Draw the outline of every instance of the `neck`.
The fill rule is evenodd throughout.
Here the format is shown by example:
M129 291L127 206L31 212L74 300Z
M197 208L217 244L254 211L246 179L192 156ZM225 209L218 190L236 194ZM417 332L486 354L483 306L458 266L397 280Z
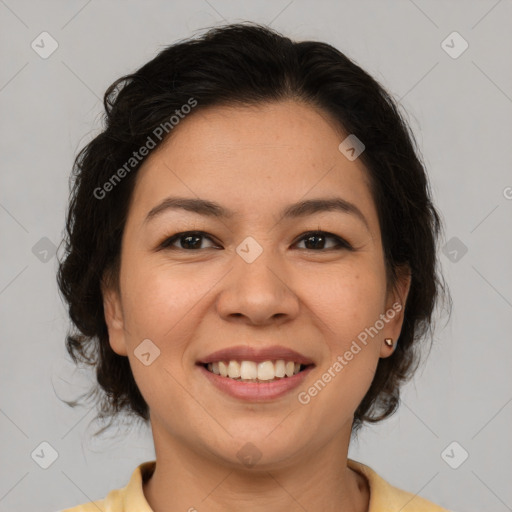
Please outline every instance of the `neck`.
M368 512L369 490L366 478L346 466L350 433L331 440L322 446L316 446L306 453L294 456L288 460L264 465L257 464L251 468L245 467L231 460L220 459L205 447L185 445L171 436L156 435L159 430L153 428L157 464L152 476L143 486L146 499L154 512L179 512L207 509L212 512L228 512L249 509L253 512L265 512L270 509L276 512L303 512L307 510L322 510L326 512Z

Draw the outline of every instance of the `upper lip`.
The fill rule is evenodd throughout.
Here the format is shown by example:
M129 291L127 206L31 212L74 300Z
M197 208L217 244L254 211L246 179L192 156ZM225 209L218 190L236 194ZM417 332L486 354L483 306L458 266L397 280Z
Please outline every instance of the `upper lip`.
M268 347L258 348L247 346L237 346L219 350L212 353L198 360L197 364L205 364L214 362L235 360L238 361L248 361L261 362L271 360L281 360L297 362L303 365L309 365L314 364L312 360L304 355L294 350L278 345Z

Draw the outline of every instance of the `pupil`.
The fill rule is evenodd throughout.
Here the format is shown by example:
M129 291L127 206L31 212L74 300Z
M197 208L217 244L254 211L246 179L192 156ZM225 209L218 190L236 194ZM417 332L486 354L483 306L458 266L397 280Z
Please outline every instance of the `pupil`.
M314 239L321 239L322 241L322 242L318 243L313 243L314 248L318 248L320 246L318 245L323 245L323 240L325 238L321 235L310 235L305 241L306 244L308 244L308 242Z
M182 245L185 248L197 248L197 244L191 243L190 242L191 239L195 239L196 241L200 239L200 236L196 235L188 235L184 237L182 237ZM183 243L183 240L184 241L186 242Z

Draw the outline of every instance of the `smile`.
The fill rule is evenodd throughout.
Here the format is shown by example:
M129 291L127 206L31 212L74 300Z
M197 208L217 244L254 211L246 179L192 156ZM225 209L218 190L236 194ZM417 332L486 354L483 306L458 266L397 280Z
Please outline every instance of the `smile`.
M271 382L278 379L289 378L305 369L307 365L302 365L298 362L281 360L274 361L270 360L259 362L246 360L240 361L233 360L229 361L221 361L205 364L206 369L212 373L227 378L244 382Z
M303 365L291 361L278 360L274 361L265 361L258 363L251 361L235 361L197 364L197 367L210 384L224 395L251 402L269 402L285 396L301 385L315 365ZM241 374L237 377L229 377L230 370L232 375ZM264 379L259 379L261 369L261 374ZM220 374L221 370L225 375Z

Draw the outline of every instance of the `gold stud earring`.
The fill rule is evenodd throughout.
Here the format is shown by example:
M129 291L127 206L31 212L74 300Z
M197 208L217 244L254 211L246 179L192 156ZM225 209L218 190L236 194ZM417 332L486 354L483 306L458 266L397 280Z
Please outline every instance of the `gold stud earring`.
M389 347L393 347L394 343L392 338L385 338L385 344Z

